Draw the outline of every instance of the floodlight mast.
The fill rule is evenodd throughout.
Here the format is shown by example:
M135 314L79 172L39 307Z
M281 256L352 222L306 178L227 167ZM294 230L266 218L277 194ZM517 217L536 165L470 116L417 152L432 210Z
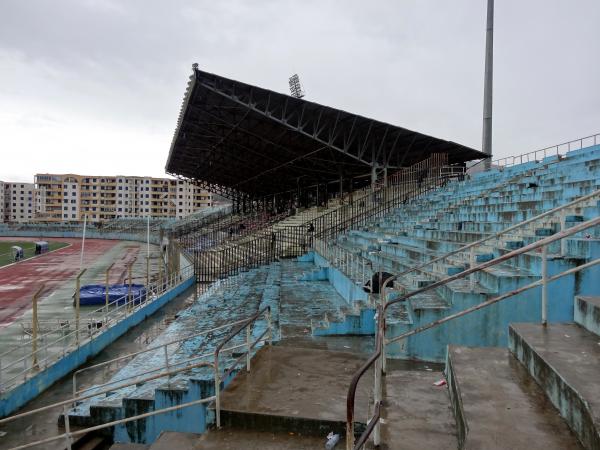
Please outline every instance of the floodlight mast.
M289 85L291 96L297 98L301 98L305 96L305 92L302 88L298 74L293 74L289 79Z
M492 154L492 108L493 86L493 33L494 11L494 0L488 0L487 5L486 45L485 62L484 91L483 125L482 140L482 152L488 155L484 163L484 169L488 171L491 166Z

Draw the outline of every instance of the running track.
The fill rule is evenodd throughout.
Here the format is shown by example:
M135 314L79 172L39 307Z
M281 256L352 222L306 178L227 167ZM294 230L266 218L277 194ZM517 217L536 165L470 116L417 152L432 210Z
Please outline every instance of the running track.
M80 261L81 239L64 239L58 238L45 240L71 243L71 245L41 256L12 265L0 268L0 329L8 325L30 308L32 296L42 283L46 284L45 295L53 291L78 273ZM85 244L83 266L87 268L121 241L96 239L86 239ZM124 248L125 252L115 264L111 282L121 281L127 265L138 252L139 248L133 246ZM0 238L4 241L36 241L32 238Z

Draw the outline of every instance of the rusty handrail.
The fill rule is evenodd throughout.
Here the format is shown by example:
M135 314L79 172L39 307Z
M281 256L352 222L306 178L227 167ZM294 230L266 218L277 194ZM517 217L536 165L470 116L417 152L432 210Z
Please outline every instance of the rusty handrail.
M374 352L369 358L354 374L349 387L347 397L347 410L346 443L347 450L353 450L356 448L360 448L360 446L354 446L354 415L356 391L359 382L362 377L367 371L379 358L382 352L382 344L381 327L379 325L380 321L378 321L378 325L376 333L376 347ZM375 425L369 426L361 438L367 439ZM378 305L377 309L378 318L382 317L382 306ZM374 424L374 416L370 421ZM377 418L378 423L379 418Z
M380 401L375 404L374 413L365 430L361 435L355 445L353 450L359 450L365 444L375 428L378 424L381 417L381 410L382 402Z

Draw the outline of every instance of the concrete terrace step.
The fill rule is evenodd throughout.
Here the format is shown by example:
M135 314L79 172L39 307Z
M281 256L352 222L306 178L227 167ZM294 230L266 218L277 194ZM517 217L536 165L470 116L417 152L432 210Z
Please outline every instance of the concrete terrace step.
M511 324L509 328L509 345L512 352L524 365L562 415L583 444L586 449L599 450L600 444L600 337L575 324L550 324L545 327L539 324Z
M355 371L364 363L364 356L350 353L304 348L297 348L277 345L261 349L253 359L251 373L242 372L228 385L221 395L221 410L222 424L229 427L274 432L291 432L324 437L331 431L344 435L345 429L347 388ZM372 383L370 376L366 376L357 393L357 412L355 416L359 426L366 424L368 413L368 401Z
M575 299L575 307L574 318L575 322L589 331L599 336L600 336L600 297L590 297L580 296Z
M449 450L457 448L457 440L456 427L449 401L448 390L446 386L437 387L433 384L444 377L442 372L426 371L389 371L384 378L384 405L382 415L384 422L381 428L382 448L387 449L419 450L424 449Z
M459 448L473 450L517 449L538 450L565 450L581 448L575 437L536 383L506 349L498 348L474 348L450 346L448 350L447 369L450 395L458 429Z
M277 433L238 429L225 427L218 430L211 430L200 435L191 433L164 432L156 442L151 446L150 450L275 450L311 450L324 447L325 439L321 437L306 436L293 432L289 433L285 432ZM337 448L342 449L345 441L339 441Z

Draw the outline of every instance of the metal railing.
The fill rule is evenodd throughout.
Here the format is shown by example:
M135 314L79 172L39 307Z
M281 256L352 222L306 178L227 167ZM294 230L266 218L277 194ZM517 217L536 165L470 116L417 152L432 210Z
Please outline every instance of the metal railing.
M562 277L573 274L594 266L600 264L600 258L562 272L553 276L548 276L546 260L547 256L547 246L593 227L600 225L600 216L563 230L553 235L478 265L473 265L469 268L455 275L447 277L424 287L405 294L388 302L384 294L381 298L381 302L377 307L377 317L376 350L363 366L358 370L352 380L347 397L347 438L346 445L348 450L356 450L361 448L372 432L375 446L380 444L380 437L379 433L380 423L379 417L373 416L369 422L374 425L366 430L359 442L355 444L354 429L354 400L359 381L369 368L375 364L374 408L379 416L378 407L382 397L382 388L381 377L386 368L385 346L481 309L536 287L542 286L541 316L543 325L547 319L547 300L549 283ZM385 338L386 324L386 312L390 306L405 301L414 296L445 285L455 280L462 279L475 273L504 262L520 255L538 249L542 249L542 276L540 280L490 299L472 307L401 334L389 340Z
M464 177L464 167L447 166L447 155L435 154L429 158L410 167L384 178L383 185L376 184L357 197L356 191L325 212L316 208L307 214L299 213L302 220L300 224L289 226L283 224L270 226L230 243L222 243L222 239L225 234L221 229L220 236L210 243L211 248L205 249L203 243L193 236L185 241L185 245L189 250L195 261L197 281L202 282L209 282L235 274L261 264L269 263L279 258L298 256L306 252L310 246L313 238L330 239L352 227L358 226L383 215L392 208L415 197L442 186L450 180Z
M109 302L80 319L77 314L73 322L67 321L60 323L58 328L37 336L30 341L14 346L0 354L0 392L8 390L32 377L58 360L99 336L113 326L159 298L164 293L174 288L194 275L194 266L190 264L173 273L166 275L148 286L145 293L140 291L135 295L130 292L115 300ZM22 352L22 356L12 359L15 352ZM12 361L3 364L2 360L8 358ZM75 330L71 327L73 323Z
M563 156L568 152L596 145L600 143L600 134L594 134L592 135L569 141L559 144L517 155L509 156L497 159L492 161L492 167L509 167L514 165L532 162L538 162L543 159L550 156ZM484 159L469 168L469 171L483 163Z
M272 338L272 332L271 311L269 305L248 318L227 324L217 329L236 326L215 348L213 352L198 356L191 359L173 364L166 363L162 368L167 370L144 378L138 377L147 373L137 374L126 378L134 380L116 386L106 387L113 383L106 383L99 386L105 389L95 389L91 393L81 395L90 389L80 390L71 398L22 413L11 416L0 420L0 425L59 407L63 407L65 433L15 447L9 450L16 450L28 448L64 439L67 450L71 450L74 436L82 435L103 429L201 404L215 402L215 422L220 428L221 418L220 397L221 383L236 370L236 366L240 361L245 360L246 371L250 373L252 350L262 342L267 342L270 346ZM215 393L211 396L133 416L73 431L70 430L68 407L104 394L114 393L116 389L121 389L164 378L170 378L175 375L204 367L213 368ZM221 355L225 352L233 352L242 348L246 350L232 360L227 362L231 365L221 375L220 362ZM267 324L264 331L253 340L252 335L252 327L263 315ZM244 343L226 347L227 344L244 331L246 332ZM199 359L212 357L212 361L199 361L177 368L173 367ZM155 347L155 350L167 345L197 336L205 333L201 333ZM125 359L135 354L124 355ZM104 363L94 366L101 367ZM120 359L116 358L113 362Z
M169 359L168 347L184 343L199 336L203 336L238 325L246 321L246 319L242 319L237 321L232 322L200 332L188 335L178 339L169 341L165 343L134 352L96 364L79 369L74 372L72 378L72 384L73 388L72 392L73 398L85 392L95 390L102 387L115 384L129 379L133 377L137 377L155 372L166 368L167 369L199 359L201 359L212 355L212 353L203 354L186 360L175 362ZM103 367L109 366L115 363L131 359L142 354L152 352L162 350L164 358L164 365L147 371L99 384L96 384L92 387L82 389L78 389L77 384L77 377L83 373L91 370L95 371Z

